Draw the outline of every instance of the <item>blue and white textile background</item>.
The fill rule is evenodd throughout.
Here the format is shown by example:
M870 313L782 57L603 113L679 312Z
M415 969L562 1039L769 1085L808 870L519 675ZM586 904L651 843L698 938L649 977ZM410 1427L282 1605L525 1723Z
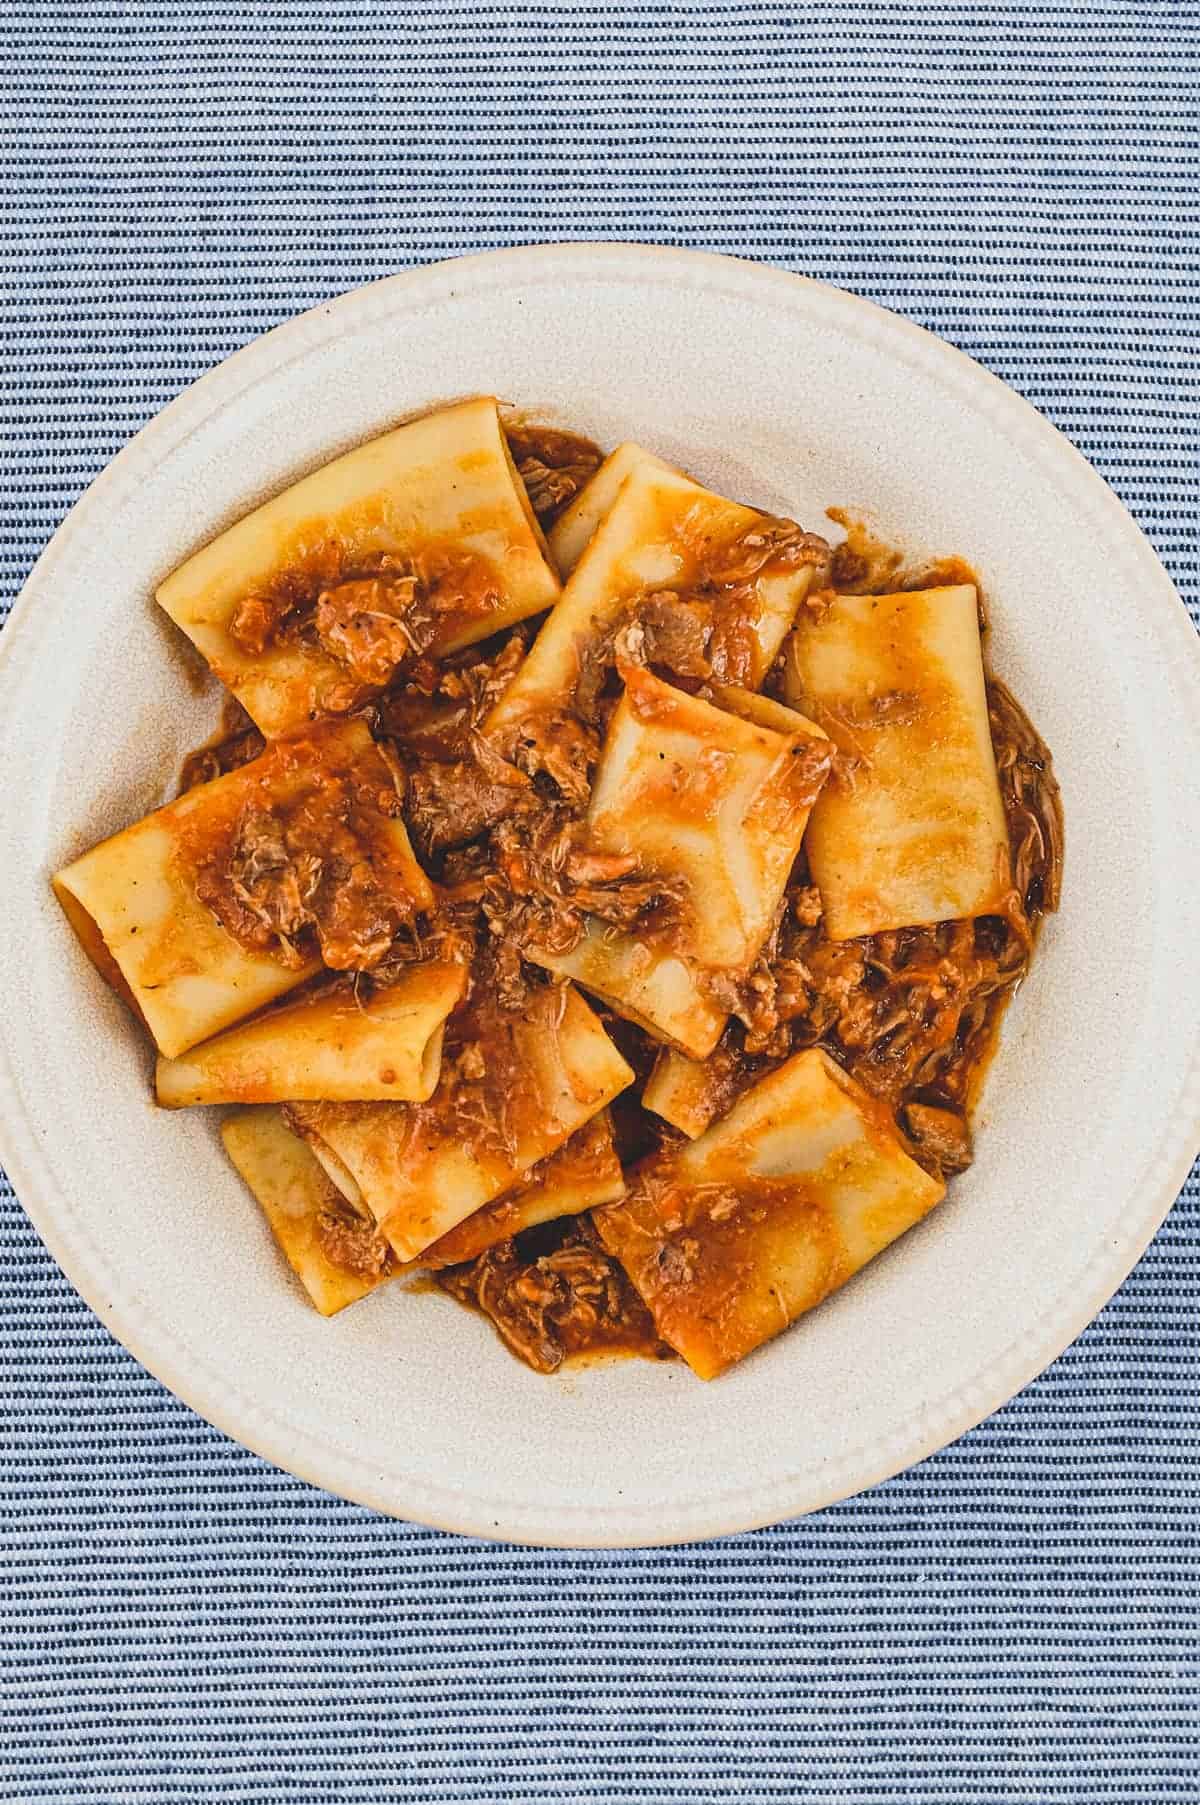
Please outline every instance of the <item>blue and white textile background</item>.
M1125 1288L1071 1351L1004 1411L923 1467L817 1518L712 1545L657 1553L546 1554L471 1543L372 1517L272 1470L195 1419L112 1342L56 1270L7 1189L0 1199L0 1799L27 1805L237 1800L272 1805L397 1802L819 1801L826 1805L1193 1801L1200 1799L1200 1558L1197 1551L1200 1189L1193 1184ZM940 332L1011 382L1070 434L1133 508L1193 608L1200 600L1197 343L1200 14L1194 5L1112 0L796 0L791 4L495 4L493 0L0 0L3 487L0 562L8 598L69 505L129 435L195 376L264 329L364 279L456 252L550 238L629 237L733 251L855 288Z

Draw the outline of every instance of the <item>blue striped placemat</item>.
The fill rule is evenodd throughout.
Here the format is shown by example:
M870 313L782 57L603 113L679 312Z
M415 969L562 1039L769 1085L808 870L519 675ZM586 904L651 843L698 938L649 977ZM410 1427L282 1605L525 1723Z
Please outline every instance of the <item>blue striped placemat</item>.
M1080 1342L1008 1408L921 1468L817 1518L724 1542L664 1552L549 1554L472 1543L371 1517L271 1469L195 1419L111 1341L55 1269L9 1192L0 1195L0 1801L63 1805L225 1800L300 1805L329 1802L818 1801L823 1805L1188 1801L1200 1799L1200 1561L1197 1554L1200 1188L1194 1181L1133 1277ZM3 487L0 563L7 600L73 499L132 432L196 375L265 328L351 285L417 261L530 239L628 237L740 252L854 288L939 331L1015 385L1069 433L1128 502L1194 609L1200 604L1197 213L1200 25L1195 5L875 0L663 5L376 0L0 0Z

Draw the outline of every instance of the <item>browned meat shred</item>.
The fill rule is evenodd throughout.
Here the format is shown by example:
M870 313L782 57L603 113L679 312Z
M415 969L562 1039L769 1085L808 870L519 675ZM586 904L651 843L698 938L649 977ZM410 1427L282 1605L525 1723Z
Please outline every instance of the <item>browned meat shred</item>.
M995 1006L1026 971L1029 948L1027 923L961 921L881 933L856 942L797 944L795 955L807 987L806 1007L794 1018L793 1031L804 1044L823 1039L864 1086L897 1107L907 1094L930 1090L965 1108L970 1071L989 1036Z
M318 1242L326 1258L333 1264L358 1277L371 1280L396 1269L397 1263L389 1245L373 1224L357 1214L349 1204L332 1203L318 1213L316 1227Z
M227 774L256 758L264 750L265 740L239 703L231 697L225 699L220 730L210 741L188 754L182 765L178 789L180 795L197 786Z
M269 590L251 592L240 600L229 621L229 637L247 655L259 657L274 643L312 643L341 666L357 686L376 689L389 683L401 668L432 646L449 617L472 619L492 607L499 593L494 573L482 558L455 548L430 548L411 560L392 553L378 553L355 560L335 544L327 544L292 571L280 575ZM354 690L347 691L346 707L358 700Z
M875 535L865 524L842 509L830 508L827 516L847 529L847 539L833 549L829 579L833 590L839 593L881 593L919 590L946 585L978 584L976 573L963 559L954 556L932 560L907 561L902 550ZM986 630L987 622L981 601L980 614L981 631Z
M713 607L702 601L694 601L666 592L654 592L646 598L637 618L642 637L641 649L645 664L664 668L678 676L706 680L712 675L712 665L708 654L713 631Z
M403 576L378 576L348 580L320 593L313 621L318 642L347 668L352 676L366 685L381 686L387 683L410 652L419 646L429 627L428 617L419 623L412 617L418 592L417 579L411 574Z
M917 1102L910 1102L903 1108L901 1120L917 1150L921 1163L944 1179L966 1169L973 1160L973 1149L969 1127L964 1117L951 1110Z
M406 821L417 849L427 861L473 840L511 814L527 811L538 800L528 775L514 763L504 759L478 730L481 721L507 686L525 653L525 636L518 631L490 659L475 657L471 662L435 670L430 687L409 680L381 699L374 712L381 731L389 736L409 769L405 806Z
M537 1372L555 1373L570 1355L596 1351L631 1351L672 1359L674 1353L657 1339L652 1319L618 1263L602 1249L588 1218L566 1218L492 1247L472 1262L437 1273L437 1283L456 1298L478 1309L489 1318L511 1351Z
M291 604L284 595L271 596L253 592L240 600L229 622L229 636L239 648L251 656L261 656L273 639L290 610Z
M197 872L196 893L227 930L249 948L274 951L288 963L302 966L318 949L323 963L334 969L368 969L383 961L398 933L414 919L415 903L380 843L380 822L400 812L400 796L350 774L327 772L305 785L287 804L244 807L228 842L218 846Z
M514 677L527 649L529 634L526 628L518 627L491 657L475 657L471 662L447 667L442 670L437 683L437 693L466 705L472 725L477 725L499 699Z
M225 869L219 873L219 884L227 881L234 899L246 916L260 923L260 943L266 948L278 937L289 962L302 964L305 956L292 943L313 919L311 907L323 870L321 855L313 851L295 851L289 845L283 823L266 810L248 809L241 815ZM201 874L199 895L217 910L220 898L210 893L218 887L211 867Z
M549 805L543 805L534 819L502 822L492 835L496 855L494 869L484 878L484 914L492 934L523 951L534 946L552 954L564 954L577 945L585 930L585 918L590 915L616 928L645 930L664 924L676 899L671 887L659 879L642 877L635 857L590 851L580 821Z
M406 818L414 844L423 857L430 859L447 848L461 846L510 816L539 806L531 780L498 754L480 734L473 733L469 742L469 758L443 763L428 762L415 768L410 777L406 795Z
M593 442L572 433L537 425L509 425L505 431L513 461L529 495L530 502L542 525L549 526L562 513L599 467L604 455Z
M414 666L375 703L373 711L379 732L396 744L397 750L419 766L420 761L452 762L471 756L473 732L511 681L526 651L527 634L519 627L490 658L474 647L471 663L435 665L429 671Z
M1013 857L1014 884L1023 909L1031 916L1056 910L1060 899L1063 840L1061 801L1047 749L1007 687L993 675L988 682L989 717Z
M769 569L773 575L812 565L815 577L826 578L830 567L831 552L828 542L821 536L803 529L790 519L763 515L737 538L709 550L703 564L704 588L735 588L753 581Z
M467 882L459 886L445 884L435 887L434 910L426 918L416 918L404 924L384 958L369 974L374 983L394 982L410 964L435 960L473 967L479 942L480 890L478 882Z
M565 804L582 813L590 797L591 773L599 755L600 737L594 728L565 713L547 712L528 718L518 730L510 756L518 768L532 776L543 774L552 781Z

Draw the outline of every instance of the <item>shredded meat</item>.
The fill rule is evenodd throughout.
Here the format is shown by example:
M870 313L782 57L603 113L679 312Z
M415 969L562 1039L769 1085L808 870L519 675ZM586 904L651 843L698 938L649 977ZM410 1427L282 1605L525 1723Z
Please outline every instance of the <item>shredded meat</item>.
M919 1161L937 1176L946 1178L966 1169L972 1163L973 1151L970 1130L964 1117L951 1110L917 1102L909 1102L902 1111L902 1121L913 1143Z
M502 647L490 658L476 657L470 663L451 666L442 671L436 686L438 694L466 705L471 725L478 725L499 699L513 679L526 652L529 634L526 628L518 628L505 641Z
M908 561L902 550L875 535L867 526L844 509L830 508L827 516L847 530L847 539L833 550L829 578L833 590L838 593L882 593L922 590L940 586L979 583L975 571L959 556ZM988 620L980 597L980 630L986 631Z
M811 566L814 574L804 603L808 612L821 613L828 604L826 586L831 552L823 537L804 531L794 521L764 516L740 537L709 552L703 563L701 593L713 597L713 623L707 653L712 676L723 683L752 684L759 647L754 627L758 610L757 583L763 578Z
M410 965L433 960L463 965L470 969L475 965L480 937L481 905L481 886L478 880L468 880L459 885L446 883L435 887L435 901L433 911L425 918L416 917L405 923L382 960L370 972L371 981L376 985L394 982Z
M372 1279L395 1269L397 1264L392 1249L373 1224L340 1201L318 1211L316 1223L317 1240L326 1258L333 1264L358 1277Z
M458 1299L478 1309L490 1319L511 1351L537 1372L555 1373L567 1357L584 1352L628 1350L672 1359L672 1351L657 1339L652 1319L615 1259L604 1251L587 1217L566 1218L492 1247L466 1265L448 1268L437 1275L437 1283Z
M475 656L471 662L434 669L428 682L418 669L381 699L373 711L378 727L409 767L405 812L408 827L419 852L428 860L474 839L508 815L531 806L535 796L527 774L504 759L479 731L480 723L511 680L526 650L526 636L518 629L491 658Z
M584 935L586 916L593 916L613 927L629 929L663 924L677 899L673 888L661 880L640 876L636 857L595 852L586 846L583 825L560 810L544 805L532 821L503 821L494 832L495 867L484 879L484 914L493 935L521 951L533 947L560 954L570 951Z
M602 707L614 667L626 662L655 668L675 680L705 682L716 674L708 652L713 636L715 612L712 602L664 590L652 592L631 602L605 634L583 649L575 706L585 719L602 720L605 711Z
M279 575L268 590L251 592L240 600L230 619L229 636L247 654L260 657L273 642L313 643L337 662L360 689L384 687L405 664L431 648L449 619L473 619L493 606L500 595L495 574L485 560L462 549L431 547L410 560L393 553L377 553L355 560L335 544L326 544L296 568ZM346 706L354 706L359 694L348 689Z
M803 529L790 519L763 515L739 537L708 550L703 566L704 584L708 588L735 587L751 582L769 570L772 575L811 565L815 576L824 579L829 572L831 553L828 542L821 536Z
M476 648L472 663L426 668L419 661L375 703L373 712L380 733L393 742L401 755L413 761L451 762L471 757L473 732L511 681L526 651L527 633L519 627L492 657L480 656Z
M790 1048L790 1036L785 1026L780 1001L780 937L786 906L786 899L777 914L772 930L749 971L743 974L713 970L700 973L701 985L713 1001L736 1017L744 1029L743 1051L747 1055L784 1055Z
M826 942L815 929L804 930L790 945L798 981L791 1006L792 1037L796 1044L824 1043L867 1088L897 1108L913 1093L931 1091L960 1108L967 1106L969 1076L989 1038L996 1006L1025 972L1030 945L1026 923L987 918L890 931L856 941Z
M540 805L530 779L500 756L483 736L473 731L468 742L470 757L449 763L426 763L413 771L406 789L406 818L415 846L427 860L445 849L459 846L509 817Z
M598 468L603 455L594 443L575 434L539 425L513 426L506 427L509 448L534 510L543 526L548 526L561 514Z
M196 753L188 753L179 775L179 796L202 783L211 783L257 758L266 743L257 727L247 720L247 725L206 745L198 745Z
M581 643L577 649L579 670L572 699L573 716L587 726L594 749L598 751L599 739L619 695L620 687L614 678L621 647L634 662L645 662L642 631L637 621L637 604L630 603L613 621L608 628Z
M302 964L306 955L293 945L294 938L313 921L311 906L322 875L323 861L317 851L294 851L289 847L283 823L263 809L246 809L241 816L225 870L220 875L246 916L260 924L259 943L268 947L277 936L291 963ZM211 869L201 874L201 897L216 909L217 900L211 893Z
M1031 916L1056 910L1059 904L1063 845L1061 799L1046 747L1008 688L993 676L988 681L989 716L1013 858L1014 883L1024 911Z
M228 931L252 950L273 950L287 963L300 966L318 949L324 963L334 969L369 969L382 961L400 930L411 923L417 909L391 848L382 841L381 823L401 811L399 794L356 772L318 771L284 802L245 806L228 841L218 846L197 872L196 893Z
M655 592L647 596L638 616L644 660L648 665L662 667L678 676L706 680L713 672L708 652L713 630L713 610L710 604L677 596L670 592ZM628 646L617 649L628 655Z
M596 730L565 713L545 713L529 717L523 721L516 735L511 755L518 768L532 776L543 774L551 780L565 803L579 812L586 806L590 796L591 774L599 755L600 739Z
M413 616L419 588L415 575L398 576L384 575L348 580L320 593L313 622L318 640L360 682L369 686L384 686L412 650L428 635L430 620Z
M724 622L725 649L719 657L711 655L718 624L718 611L712 600L660 589L631 599L604 630L583 644L579 651L579 673L573 696L573 713L591 729L603 730L621 689L614 676L620 663L626 662L655 668L668 679L692 688L708 680L737 681L747 673L753 638L749 617ZM733 660L728 654L733 636L745 638L745 656Z
M515 936L498 932L492 927L494 937L490 950L491 981L498 1004L505 1012L514 1013L523 1009L529 996L530 984L528 969L522 957L522 945Z
M267 595L253 592L242 598L235 609L229 623L229 636L239 648L251 656L261 656L272 641L290 610L291 604L285 595Z

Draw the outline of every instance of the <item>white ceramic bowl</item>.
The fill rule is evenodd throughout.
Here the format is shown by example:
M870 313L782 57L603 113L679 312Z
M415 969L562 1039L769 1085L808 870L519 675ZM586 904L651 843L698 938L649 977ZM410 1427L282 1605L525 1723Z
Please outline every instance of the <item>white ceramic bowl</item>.
M737 261L652 248L567 245L469 258L392 278L306 314L245 349L185 393L131 443L78 504L40 561L0 643L0 920L4 921L1 1147L19 1196L63 1267L107 1325L176 1393L225 1431L309 1480L388 1512L463 1531L552 1544L648 1544L737 1530L822 1506L922 1459L1010 1397L1075 1336L1128 1272L1172 1202L1198 1142L1200 820L1196 637L1151 549L1098 475L1031 407L945 343L846 293ZM819 527L827 505L848 506L918 553L962 553L980 570L993 613L993 659L1051 744L1064 791L1068 844L1064 903L1009 1019L984 1102L976 1163L936 1213L831 1301L724 1379L704 1386L683 1367L626 1362L542 1380L507 1357L487 1326L445 1298L386 1289L329 1323L310 1311L219 1147L212 1115L155 1112L147 1046L76 947L47 886L53 868L162 800L182 753L212 728L218 705L151 596L164 573L253 503L412 409L486 390L610 444L632 435L724 490Z

